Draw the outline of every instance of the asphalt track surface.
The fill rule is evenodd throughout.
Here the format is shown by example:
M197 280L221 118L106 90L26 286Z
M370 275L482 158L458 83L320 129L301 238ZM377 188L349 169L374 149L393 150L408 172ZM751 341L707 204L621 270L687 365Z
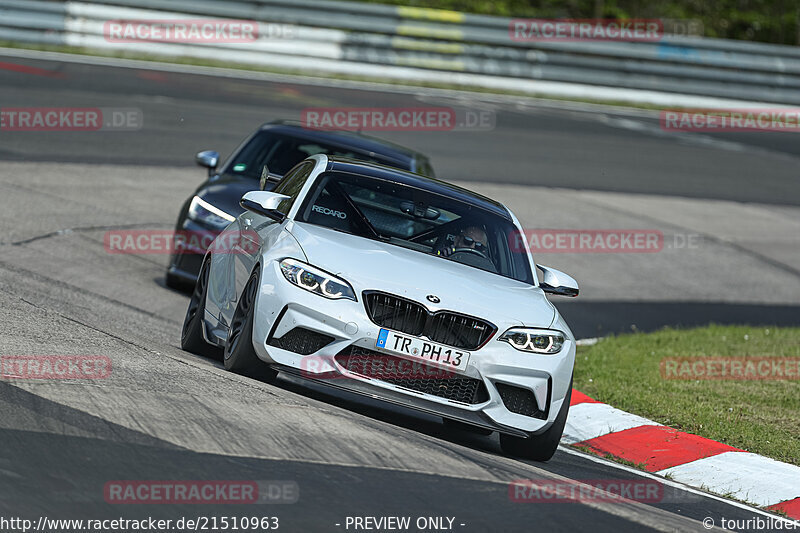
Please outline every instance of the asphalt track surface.
M752 519L756 511L669 485L661 502L512 503L507 484L514 479L639 480L638 474L563 450L545 465L501 456L496 438L444 430L439 420L292 380L270 385L224 372L219 362L180 351L179 332L188 297L163 287L164 256L110 255L103 248L103 233L112 228L167 228L197 181L199 169L188 168L194 152L209 147L227 154L252 128L271 118L296 118L306 106L416 106L430 97L336 88L249 81L0 57L0 61L33 66L58 73L58 77L0 70L0 102L5 106L139 107L145 115L145 127L138 132L64 133L0 132L0 192L3 208L0 212L0 349L3 355L106 355L114 362L110 378L88 382L0 380L0 516L67 518L242 516L279 516L283 531L343 531L346 516L450 516L461 531L704 531L701 519ZM494 107L498 124L492 132L411 133L384 135L430 154L441 177L486 186L522 185L652 196L665 195L774 205L776 210L792 214L799 202L796 146L781 138L772 144L763 137L695 141L639 132L623 117L504 104ZM171 480L284 480L298 484L299 502L279 505L110 505L103 498L103 485L112 480ZM566 316L582 317L575 333L596 329L598 312L612 324L603 331L623 328L630 317L643 314L653 328L670 322L664 310L671 307L679 322L702 323L711 317L740 317L741 322L796 323L797 307L777 296L766 303L725 301L672 302L660 294L652 302L595 300L560 306ZM797 283L792 264L783 261L782 276ZM685 317L681 304L705 309L694 317ZM470 100L462 105L489 106Z

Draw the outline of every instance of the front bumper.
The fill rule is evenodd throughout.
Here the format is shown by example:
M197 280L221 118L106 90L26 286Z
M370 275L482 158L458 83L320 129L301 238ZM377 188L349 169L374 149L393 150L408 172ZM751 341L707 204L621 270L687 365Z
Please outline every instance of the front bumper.
M207 249L199 247L188 247L179 253L174 253L171 255L167 272L171 275L187 283L194 284L199 274L205 254ZM204 236L203 242L209 242L213 240L213 236L220 234L222 230L208 228L199 224L186 217L175 230L176 234L182 233L200 235Z
M374 351L404 359L402 355L376 349L376 341L381 328L370 320L359 293L359 302L348 300L329 300L288 283L280 272L277 262L270 262L264 268L261 287L256 304L253 343L259 358L283 371L335 387L425 412L513 435L526 436L546 431L554 421L564 401L572 373L576 343L565 326L567 338L560 353L550 356L523 353L496 338L508 328L522 324L497 323L499 330L485 345L471 353L468 367L458 376L481 380L489 398L476 404L452 400L353 372L338 362L336 357L352 347ZM332 340L322 348L306 355L275 346L271 340L280 338L297 328L328 336ZM538 408L537 416L529 416L509 411L497 386L508 385L531 392Z

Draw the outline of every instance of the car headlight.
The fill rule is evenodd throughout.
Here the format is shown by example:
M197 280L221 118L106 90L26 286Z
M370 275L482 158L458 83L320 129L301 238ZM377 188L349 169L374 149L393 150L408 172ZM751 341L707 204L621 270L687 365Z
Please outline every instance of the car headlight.
M331 299L350 299L356 302L356 298L352 288L347 281L340 279L312 266L293 259L287 258L280 262L280 268L285 278L294 285L324 297Z
M188 212L188 217L193 220L218 229L223 229L236 218L229 214L209 203L197 196L194 196L190 204Z
M565 333L556 330L529 328L511 328L502 335L498 340L505 341L518 350L526 352L542 354L557 354L561 349L565 340Z

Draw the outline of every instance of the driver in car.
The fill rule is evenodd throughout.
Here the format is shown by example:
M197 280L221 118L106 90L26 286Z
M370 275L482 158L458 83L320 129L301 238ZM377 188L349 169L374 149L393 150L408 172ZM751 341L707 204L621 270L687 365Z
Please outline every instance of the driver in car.
M466 226L456 235L453 246L448 246L439 252L439 254L447 257L461 250L469 249L474 250L488 259L488 239L485 231L479 227L475 226Z

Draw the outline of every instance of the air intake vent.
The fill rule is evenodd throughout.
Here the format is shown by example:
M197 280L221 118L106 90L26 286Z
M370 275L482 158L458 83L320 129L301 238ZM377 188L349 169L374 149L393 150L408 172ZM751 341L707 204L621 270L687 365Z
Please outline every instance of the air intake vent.
M280 338L273 338L269 340L268 344L272 346L303 355L309 355L318 351L333 341L333 337L317 332L300 327L296 327L285 334Z
M528 389L522 388L501 383L495 383L502 400L507 409L512 412L526 416L542 419L545 419L545 413L539 409L533 392Z

